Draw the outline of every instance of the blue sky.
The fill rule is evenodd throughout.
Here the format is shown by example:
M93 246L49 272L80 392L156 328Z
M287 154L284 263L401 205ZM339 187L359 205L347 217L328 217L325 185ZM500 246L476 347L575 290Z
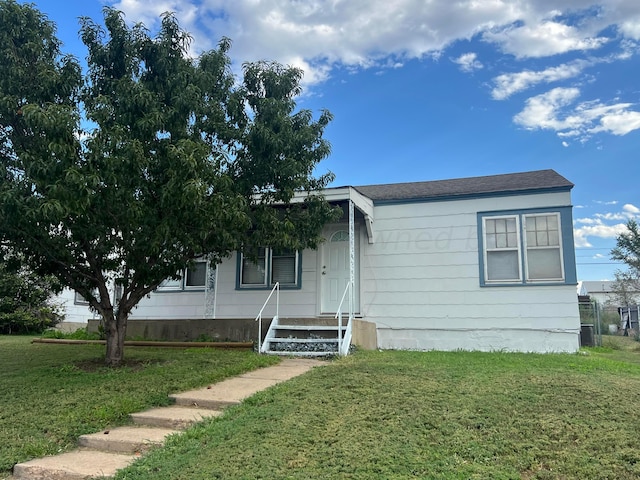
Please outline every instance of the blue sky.
M319 168L336 173L335 186L445 179L553 168L576 185L572 192L579 280L611 279L618 266L609 259L609 253L628 218L640 218L640 6L639 0L394 0L51 0L35 0L36 6L58 25L58 37L64 42L63 51L84 59L86 51L78 39L78 16L88 16L99 22L105 4L124 11L128 20L142 22L153 31L162 12L174 11L183 27L193 34L193 55L213 47L223 35L233 39L232 57L238 70L243 61L275 60L305 69L305 91L297 105L317 112L326 108L336 116L325 136L333 145L333 154Z

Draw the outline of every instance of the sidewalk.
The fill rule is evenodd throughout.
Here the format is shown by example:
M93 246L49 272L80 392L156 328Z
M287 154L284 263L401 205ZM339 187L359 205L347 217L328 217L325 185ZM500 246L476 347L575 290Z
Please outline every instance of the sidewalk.
M130 415L135 425L116 428L79 437L79 449L64 454L36 459L14 466L13 479L26 480L81 480L89 478L113 476L117 470L124 468L142 455L152 446L162 445L168 435L177 434L195 422L220 415L225 407L237 404L246 398L262 390L300 375L317 366L326 365L325 361L306 358L302 359L284 359L277 365L252 371L203 388L169 396L175 401L175 405L153 409Z

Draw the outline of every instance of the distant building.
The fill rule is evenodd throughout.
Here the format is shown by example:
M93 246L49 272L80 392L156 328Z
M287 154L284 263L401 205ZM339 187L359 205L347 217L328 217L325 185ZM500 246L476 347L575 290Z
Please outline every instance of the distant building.
M589 296L591 300L595 300L600 305L604 308L614 310L623 305L619 305L614 287L614 281L582 281L579 286L578 295L583 296ZM640 292L629 292L631 293L640 296Z
M589 296L591 300L595 300L599 304L603 306L606 304L615 303L614 298L615 296L612 289L613 285L613 281L582 281L579 288L578 294L582 296Z

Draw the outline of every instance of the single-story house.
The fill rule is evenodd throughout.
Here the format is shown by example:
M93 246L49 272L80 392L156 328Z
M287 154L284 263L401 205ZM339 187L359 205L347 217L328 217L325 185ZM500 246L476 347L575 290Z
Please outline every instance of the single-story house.
M595 300L601 308L616 312L619 307L626 304L621 297L623 292L617 292L615 286L615 282L604 280L602 281L583 281L579 282L578 294L584 296L589 296L591 301ZM628 303L635 304L640 298L640 293L631 284L626 291L626 296L628 299Z
M164 328L162 336L213 332L216 325L225 325L226 331L212 335L240 340L258 337L255 319L277 282L279 287L263 310L264 328L261 340L272 317L277 316L280 322L327 326L340 310L343 324L361 322L374 340L374 346L382 349L493 350L543 352L575 352L579 346L580 321L576 292L576 269L570 192L573 184L553 170L536 171L449 180L328 188L324 193L328 201L343 208L343 219L325 226L323 233L325 240L317 250L279 251L264 246L255 263L238 252L215 267L203 260L184 272L181 280L166 282L141 302L130 317L129 330L133 336L147 334L155 328ZM297 327L283 328L279 336L298 341ZM267 350L275 345L268 340L279 335L271 331L265 340Z

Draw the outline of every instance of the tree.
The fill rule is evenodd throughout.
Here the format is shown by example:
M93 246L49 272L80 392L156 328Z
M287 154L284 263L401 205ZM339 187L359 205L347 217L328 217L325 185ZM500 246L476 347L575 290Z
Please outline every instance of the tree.
M80 35L88 50L88 70L83 74L77 59L62 55L53 24L31 6L0 0L0 167L0 238L21 252L26 262L40 273L51 274L82 295L103 318L107 342L106 363L114 367L122 361L128 315L140 300L198 256L207 256L215 263L235 250L264 245L299 249L318 246L322 225L338 214L318 192L332 180L332 174L313 177L315 166L330 153L329 143L321 137L332 116L324 110L316 120L307 110L296 111L295 97L300 93L301 70L265 62L244 64L244 80L238 85L230 69L228 38L195 60L187 57L190 38L171 14L164 14L158 34L152 38L143 25L127 26L120 11L104 9L104 28L86 17L81 20ZM122 287L122 298L114 303L107 289L112 280ZM308 192L304 202L289 203L295 192Z
M52 296L62 290L61 285L53 276L44 276L36 274L24 266L21 257L4 248L0 248L1 257L0 262L0 333L7 334L37 333L56 325L61 318L55 305L50 302Z
M640 280L629 271L625 272L617 270L614 274L615 279L612 284L611 288L612 292L612 296L611 300L615 306L628 306L637 304L640 293Z
M611 259L621 261L627 265L628 269L626 272L618 271L615 274L615 280L612 287L616 300L619 304L628 306L634 304L640 291L640 228L635 220L631 219L626 225L627 231L618 235L616 239L616 247L611 250Z

